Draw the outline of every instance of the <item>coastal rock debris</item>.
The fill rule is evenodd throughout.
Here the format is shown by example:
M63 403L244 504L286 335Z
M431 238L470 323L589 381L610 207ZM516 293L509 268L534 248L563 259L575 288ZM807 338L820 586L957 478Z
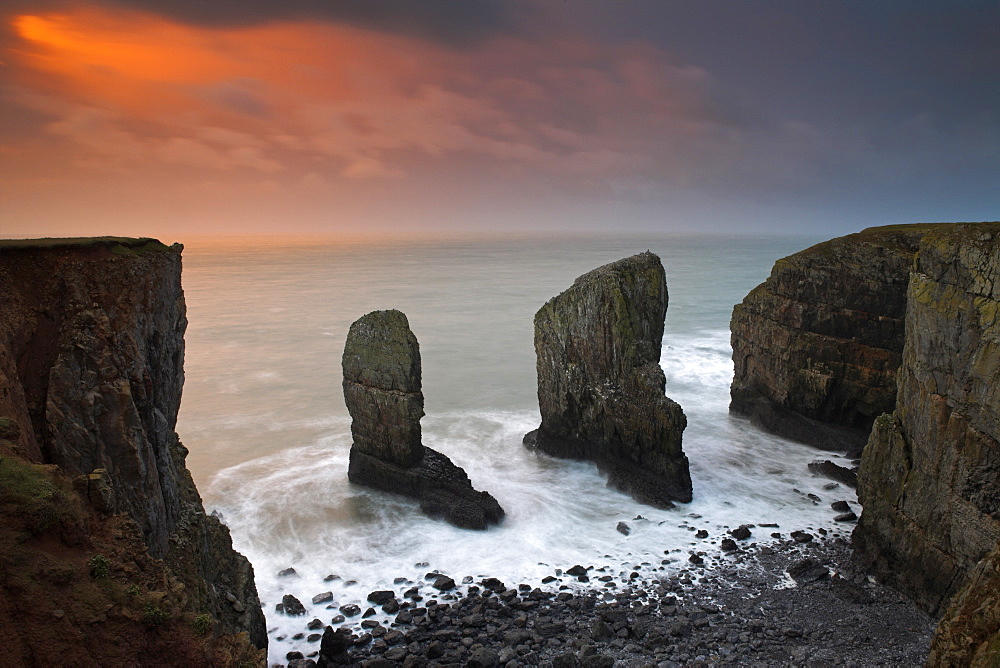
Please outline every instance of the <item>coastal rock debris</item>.
M397 310L373 311L355 321L349 329L342 360L345 402L352 418L353 444L350 453L348 476L352 482L416 498L423 512L433 517L440 517L461 528L482 529L500 522L505 512L489 493L475 491L464 470L452 463L450 458L421 444L420 418L424 416L419 346L404 314Z
M659 258L649 251L608 264L579 277L569 289L545 303L536 314L534 338L541 426L524 437L525 445L553 456L595 461L608 476L609 485L629 494L642 503L664 508L673 507L673 501L690 502L692 493L688 461L681 449L681 437L687 421L680 406L664 395L665 377L659 362L668 297L664 270Z

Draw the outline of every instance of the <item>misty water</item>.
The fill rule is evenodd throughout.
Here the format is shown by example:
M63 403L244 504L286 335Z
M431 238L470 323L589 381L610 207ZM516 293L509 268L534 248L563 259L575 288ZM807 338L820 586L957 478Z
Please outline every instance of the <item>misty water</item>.
M732 368L728 326L733 305L767 276L775 260L817 242L818 238L661 236L648 238L336 239L254 239L195 241L185 248L183 279L188 308L186 379L178 432L190 452L188 462L208 509L221 512L233 535L234 546L252 561L271 636L271 660L283 660L285 652L304 643L273 642L273 638L305 631L302 618L287 618L273 611L284 593L295 594L309 609L308 616L328 623L336 611L309 602L319 592L333 591L335 604L364 603L371 590L410 588L393 582L401 576L417 583L431 569L456 578L494 576L509 584L538 584L542 577L578 564L657 573L681 567L693 549L714 550L726 529L746 523L778 523L779 529L755 529L753 540L768 541L770 532L833 526L830 501L855 498L849 489L823 490L829 481L809 475L807 463L827 454L765 434L727 411ZM667 377L666 393L681 404L689 420L682 443L691 465L695 499L672 510L654 510L608 488L595 466L531 453L521 443L524 433L538 426L532 317L537 309L581 274L603 264L648 249L660 255L666 268L669 300L661 362ZM342 395L340 359L348 326L365 312L393 307L405 312L421 347L426 416L422 422L424 444L442 452L467 471L475 487L492 493L508 513L501 526L484 532L461 530L421 515L414 501L350 484L347 479L350 421ZM298 577L278 577L278 570L294 566ZM615 529L622 520L633 530L627 537ZM705 528L711 540L696 541L695 530Z

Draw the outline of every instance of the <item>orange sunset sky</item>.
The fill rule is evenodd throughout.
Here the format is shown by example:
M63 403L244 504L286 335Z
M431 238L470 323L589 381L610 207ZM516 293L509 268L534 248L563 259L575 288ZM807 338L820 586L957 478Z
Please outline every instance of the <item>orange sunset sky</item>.
M280 3L257 0L35 1L12 0L0 12L0 236L128 234L179 240L193 234L384 232L576 231L847 232L878 223L1000 219L1000 6L995 2L713 2L633 0L424 0L292 0Z

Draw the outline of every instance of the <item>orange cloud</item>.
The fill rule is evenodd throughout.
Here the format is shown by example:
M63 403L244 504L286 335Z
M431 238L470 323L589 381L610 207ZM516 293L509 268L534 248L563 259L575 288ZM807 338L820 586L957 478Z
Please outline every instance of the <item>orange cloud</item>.
M104 12L95 8L56 15L20 15L11 23L21 41L12 55L13 100L50 119L44 128L49 137L69 141L75 165L109 170L164 169L284 174L289 186L320 174L325 181L418 178L431 164L446 171L452 163L465 172L472 163L486 170L516 166L522 176L534 172L573 181L675 173L686 179L713 150L709 137L713 126L703 99L707 76L701 69L675 66L660 50L646 44L607 46L562 36L541 44L501 37L464 51L407 37L329 23L276 23L240 28L213 28L184 25L142 12Z

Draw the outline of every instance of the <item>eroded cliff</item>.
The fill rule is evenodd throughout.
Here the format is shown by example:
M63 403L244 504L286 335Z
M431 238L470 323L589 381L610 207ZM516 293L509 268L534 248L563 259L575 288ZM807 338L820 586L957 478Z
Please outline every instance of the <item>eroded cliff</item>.
M874 228L828 241L777 261L769 277L734 308L731 326L734 368L731 411L749 416L755 424L781 436L826 449L860 453L876 417L894 409L896 398L895 376L903 346L906 293L910 269L920 238L935 225L909 225Z
M0 242L0 396L0 414L18 428L10 430L7 450L32 462L58 466L58 475L76 477L73 491L110 521L116 516L133 523L146 551L182 589L183 609L208 615L217 634L246 633L256 647L266 647L266 631L249 562L232 549L228 531L216 518L207 515L184 462L187 452L174 431L183 383L185 308L180 282L181 246L168 247L152 239L95 238Z
M929 610L939 611L967 582L975 566L1000 544L1000 289L1000 223L947 226L928 232L921 240L907 293L906 331L895 411L878 419L863 454L859 477L859 499L865 507L853 539L859 556L882 578L903 590Z
M576 279L571 287L542 306L535 316L535 343L539 406L542 420L539 428L525 436L525 444L554 456L593 460L609 475L609 484L652 506L670 507L673 501L690 502L692 493L688 462L681 445L686 419L680 406L665 395L665 377L659 362L668 299L664 268L656 255L646 252L602 266Z

